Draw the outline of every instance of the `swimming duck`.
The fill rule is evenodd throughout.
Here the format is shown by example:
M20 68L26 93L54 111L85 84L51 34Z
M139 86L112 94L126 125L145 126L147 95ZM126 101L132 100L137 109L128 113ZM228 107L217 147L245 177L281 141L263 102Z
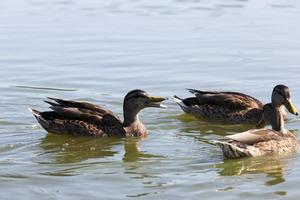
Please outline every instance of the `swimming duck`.
M226 136L227 141L216 141L216 143L222 150L225 157L230 158L252 157L257 156L268 155L276 153L288 153L297 151L299 147L295 134L289 131L284 128L284 122L282 113L280 109L270 103L263 106L263 113L259 123L263 123L268 122L272 125L272 129L254 129L244 132L228 136Z
M203 91L191 89L187 90L196 96L184 99L174 96L174 99L184 112L198 117L203 120L207 121L229 123L253 124L256 125L261 118L263 105L260 101L253 97L242 93L234 92L217 92ZM298 116L298 112L296 108L293 104L291 100L289 89L286 85L276 85L273 90L272 95L272 105L279 109L283 115L283 117L286 121L287 115L284 109L284 105L288 110L289 112Z
M138 113L143 109L149 107L166 107L160 103L166 99L164 98L151 96L144 91L140 90L133 90L126 95L123 102L123 109L124 121L120 120L113 112L103 106L91 104L92 103L74 101L48 97L51 101L44 101L52 106L49 106L53 111L41 112L33 109L29 109L33 114L41 126L48 132L59 134L68 133L68 134L87 135L104 137L107 136L113 136L126 137L131 136L142 137L146 136L147 132L146 127L139 121Z

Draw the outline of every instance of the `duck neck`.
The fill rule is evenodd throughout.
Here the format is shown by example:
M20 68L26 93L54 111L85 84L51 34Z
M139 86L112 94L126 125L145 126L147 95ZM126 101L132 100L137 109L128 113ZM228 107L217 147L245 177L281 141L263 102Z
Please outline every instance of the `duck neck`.
M140 122L138 114L140 110L138 109L131 109L125 106L124 105L123 111L124 109L124 120L123 125L126 130L127 134L131 136L142 137L146 136L147 135L147 131L145 127L142 122Z
M273 117L271 119L271 123L272 129L280 132L284 132L285 128L284 127L284 120L282 110L284 108L279 107L275 107L275 113Z
M139 118L138 113L139 112L135 111L129 109L125 106L124 105L123 112L124 117L124 121L123 123L124 127L127 127L133 124L138 123L139 123Z

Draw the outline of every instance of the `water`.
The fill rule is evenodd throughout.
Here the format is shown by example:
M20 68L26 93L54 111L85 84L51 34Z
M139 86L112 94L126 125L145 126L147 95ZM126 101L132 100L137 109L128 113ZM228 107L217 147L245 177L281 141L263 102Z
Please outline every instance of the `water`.
M290 87L294 102L299 105L300 41L299 37L300 3L295 0L260 1L256 0L170 0L158 1L114 0L101 2L94 0L17 0L0 2L0 11L0 185L1 199L186 199L258 199L298 199L300 178L300 154L236 160L225 160L217 147L209 145L205 141L241 131L244 127L202 123L186 115L171 101L167 101L168 109L146 109L140 114L149 131L147 139L108 139L67 136L59 136L48 134L39 126L27 108L47 109L44 97L53 96L88 101L104 105L121 115L123 96L132 89L140 88L156 95L171 96L175 94L182 96L189 96L185 88L195 88L209 90L234 90L250 94L267 103L274 84L283 83ZM299 130L299 118L291 116L286 128Z

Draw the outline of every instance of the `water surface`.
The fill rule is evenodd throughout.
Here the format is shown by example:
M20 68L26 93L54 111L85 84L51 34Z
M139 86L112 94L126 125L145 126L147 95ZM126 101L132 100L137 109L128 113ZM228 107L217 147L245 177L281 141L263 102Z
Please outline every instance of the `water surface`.
M171 101L167 102L169 109L146 109L140 114L149 131L149 136L144 140L134 138L122 139L58 136L46 133L28 111L28 107L48 109L43 100L48 96L75 99L101 104L122 115L122 101L125 94L132 89L140 88L156 95L171 96L175 94L182 96L189 96L185 88L196 88L206 90L229 90L240 91L254 96L266 103L270 101L271 90L275 84L283 83L290 87L294 102L300 106L300 86L299 82L300 66L300 3L295 0L262 1L256 0L169 0L159 1L113 0L102 2L94 0L14 0L1 2L0 7L0 166L1 199L193 199L279 199L283 198L297 199L300 194L298 187L300 182L300 154L233 160L225 160L217 147L210 145L205 141L220 138L225 135L238 132L245 128L241 126L229 126L200 122L186 115ZM291 115L286 127L291 130L299 130L299 119Z

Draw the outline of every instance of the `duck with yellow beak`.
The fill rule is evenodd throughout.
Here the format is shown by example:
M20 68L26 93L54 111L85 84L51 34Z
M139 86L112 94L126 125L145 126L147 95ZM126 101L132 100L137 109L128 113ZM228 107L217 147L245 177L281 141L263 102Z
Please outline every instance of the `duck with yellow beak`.
M48 132L59 134L65 134L63 133L71 134L95 136L103 137L108 136L128 137L129 136L144 137L147 135L147 131L145 127L139 119L138 114L142 109L149 107L157 107L159 108L166 107L160 103L167 98L151 96L144 91L140 90L133 90L126 95L123 102L123 109L124 121L123 121L111 111L103 106L91 104L92 103L73 101L54 98L48 98L53 101L44 101L52 106L49 107L53 110L51 111L41 112L33 109L29 109L33 114L41 126Z
M257 125L258 127L265 126L264 121L258 121L261 119L263 111L263 103L255 98L251 96L242 93L236 92L221 92L203 91L191 89L187 89L196 96L183 99L176 96L173 97L175 101L182 109L185 112L201 119L202 120L212 122L217 122L233 124L250 124ZM285 106L289 112L295 115L298 115L298 109L293 105L288 87L284 85L276 85L273 90L272 95L272 105L281 112L284 120L287 120L287 114L284 108Z
M252 129L244 132L231 135L227 136L221 141L214 141L222 150L225 157L230 158L234 158L251 157L268 155L275 154L289 153L298 151L299 147L296 135L288 130L284 128L284 122L282 114L278 107L274 107L272 102L268 104L264 105L262 117L261 121L263 121L271 124L272 129Z

